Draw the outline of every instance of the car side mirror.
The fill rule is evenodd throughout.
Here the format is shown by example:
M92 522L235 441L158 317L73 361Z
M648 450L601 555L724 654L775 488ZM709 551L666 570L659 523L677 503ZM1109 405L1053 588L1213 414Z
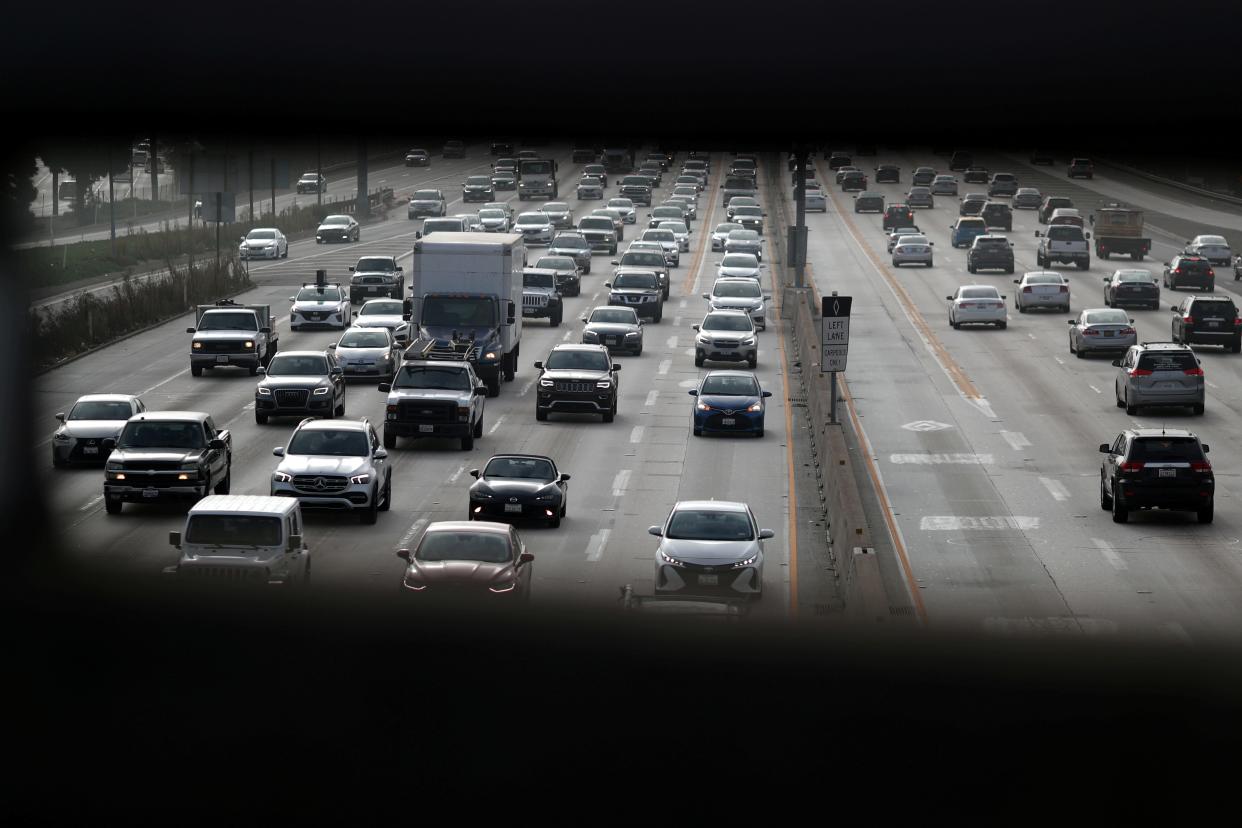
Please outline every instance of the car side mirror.
M1115 367L1121 367L1121 359L1114 359L1111 364Z
M1101 443L1098 449L1100 453L1110 453L1110 448L1109 444Z
M1105 284L1107 284L1111 281L1111 277L1103 277L1102 280Z
M691 326L693 330L698 331L700 330L700 326L699 324L695 324Z
M479 384L474 387L474 393L479 394L486 393L488 387L484 384Z
M698 396L699 392L697 389L691 389L687 391L690 396Z
M772 397L773 394L774 393L768 390L765 390L761 392L763 397L768 398L768 397Z
M192 327L186 327L186 332L191 334L196 333L196 328Z
M382 460L388 458L388 453L386 449L381 447L376 449L373 456L377 460Z
M612 372L616 372L621 370L623 366L619 364L613 364L610 369Z
M301 551L303 547L303 535L299 534L292 534L288 536L286 550L291 553L296 553Z
M1039 231L1034 231L1034 236L1037 237L1042 237L1042 233Z
M1178 313L1180 311L1179 310L1177 306L1170 306L1170 310L1174 313Z
M348 269L349 272L354 272L355 270L355 266L349 266Z
M274 456L281 457L285 457L285 448L280 446L274 448L272 452Z
M610 260L610 264L615 265L619 265L619 261L617 260Z
M1210 451L1210 448L1208 444L1201 444L1202 451L1206 454Z
M390 382L378 383L378 391L386 393L391 391L392 385Z
M1020 280L1016 279L1014 279L1013 282L1015 284L1020 284Z
M397 266L396 269L397 272L403 272L403 266Z
M181 533L178 531L169 531L169 543L174 547L180 549L181 547Z
M649 534L656 536L662 536L662 531L661 527L656 525L651 525L647 530Z
M537 361L533 363L533 367L537 369L543 369L544 365L545 364L541 361Z
M60 412L55 414L55 419L61 422L65 422L66 416L65 412Z
M1090 239L1091 235L1088 231L1087 233L1084 233L1084 239Z
M218 438L214 438L209 443L209 448L215 450L222 450L226 449L226 444L224 440Z
M408 562L410 561L410 550L404 548L397 550L396 555L399 558Z
M519 557L518 565L520 566L526 564L533 562L535 558L534 554L527 552L523 552Z
M1002 299L1007 299L1007 295L1003 294L1001 296Z
M1067 320L1067 324L1072 326L1076 324L1076 320Z
M588 322L588 318L586 317L580 317L580 321L584 323L586 323Z
M332 376L338 376L343 374L343 368L339 367L334 367L330 369L329 374Z
M558 479L562 482L566 482L571 479L571 475L567 473L561 473Z
M116 439L110 437L108 438L104 438L101 443L102 448L107 451L111 451L115 449L116 445Z
M761 529L759 535L759 539L768 539L773 538L775 534L774 530L770 529Z
M946 299L952 301L954 297L950 295L945 297Z

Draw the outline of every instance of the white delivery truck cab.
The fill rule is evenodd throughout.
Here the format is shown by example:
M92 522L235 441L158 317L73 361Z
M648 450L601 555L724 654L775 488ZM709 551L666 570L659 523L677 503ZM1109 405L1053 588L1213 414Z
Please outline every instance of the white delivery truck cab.
M301 509L297 498L243 495L210 495L197 502L189 511L183 532L170 532L170 543L181 552L177 566L169 569L181 579L205 585L219 583L291 585L306 585L310 575L310 551L303 542Z

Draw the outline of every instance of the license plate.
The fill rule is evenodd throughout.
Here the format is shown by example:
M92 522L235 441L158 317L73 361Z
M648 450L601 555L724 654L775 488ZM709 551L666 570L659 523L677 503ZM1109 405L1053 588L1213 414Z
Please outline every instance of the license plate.
M721 419L722 425L730 426L734 425L736 421L735 418L730 417L726 417Z
M1177 470L1173 468L1163 468L1159 470L1159 477L1177 477Z
M510 513L520 513L522 510L522 504L518 503L505 503L505 512Z
M1209 321L1208 324L1209 327L1215 328L1219 327L1220 323L1216 321Z
M434 425L428 424L420 424L419 429L420 433L434 433L435 428Z
M698 584L705 586L713 586L718 585L718 575L702 575L698 575Z
M86 446L82 448L84 454L98 454L99 450L98 446Z
M606 344L613 345L618 345L620 341L619 337L606 337Z
M1112 331L1105 331L1104 334L1105 337L1110 337L1114 336L1114 332Z
M217 355L216 360L217 363L229 363L229 355Z
M158 489L151 487L149 487L144 489L142 493L144 498L154 498L158 496Z

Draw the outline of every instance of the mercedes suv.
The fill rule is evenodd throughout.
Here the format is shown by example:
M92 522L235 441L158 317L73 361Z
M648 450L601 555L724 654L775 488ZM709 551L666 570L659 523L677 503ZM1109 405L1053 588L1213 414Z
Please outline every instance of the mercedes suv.
M367 419L348 421L326 421L309 418L298 424L286 446L274 448L273 455L283 458L271 476L270 495L280 497L297 497L303 509L356 510L363 524L375 524L378 511L388 511L391 505L392 488L391 467L385 462L389 453L380 445L377 435Z

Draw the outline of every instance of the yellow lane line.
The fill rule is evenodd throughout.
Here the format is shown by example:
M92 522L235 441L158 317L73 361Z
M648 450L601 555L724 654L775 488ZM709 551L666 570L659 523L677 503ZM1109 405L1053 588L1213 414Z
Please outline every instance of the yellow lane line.
M711 196L706 214L700 219L701 223L700 244L687 272L683 288L683 296L689 297L693 288L697 273L706 252L710 247L711 223L716 207L716 201ZM715 170L710 177L704 192L715 193L713 186L719 179L720 164L715 164ZM705 247L703 241L707 242Z

